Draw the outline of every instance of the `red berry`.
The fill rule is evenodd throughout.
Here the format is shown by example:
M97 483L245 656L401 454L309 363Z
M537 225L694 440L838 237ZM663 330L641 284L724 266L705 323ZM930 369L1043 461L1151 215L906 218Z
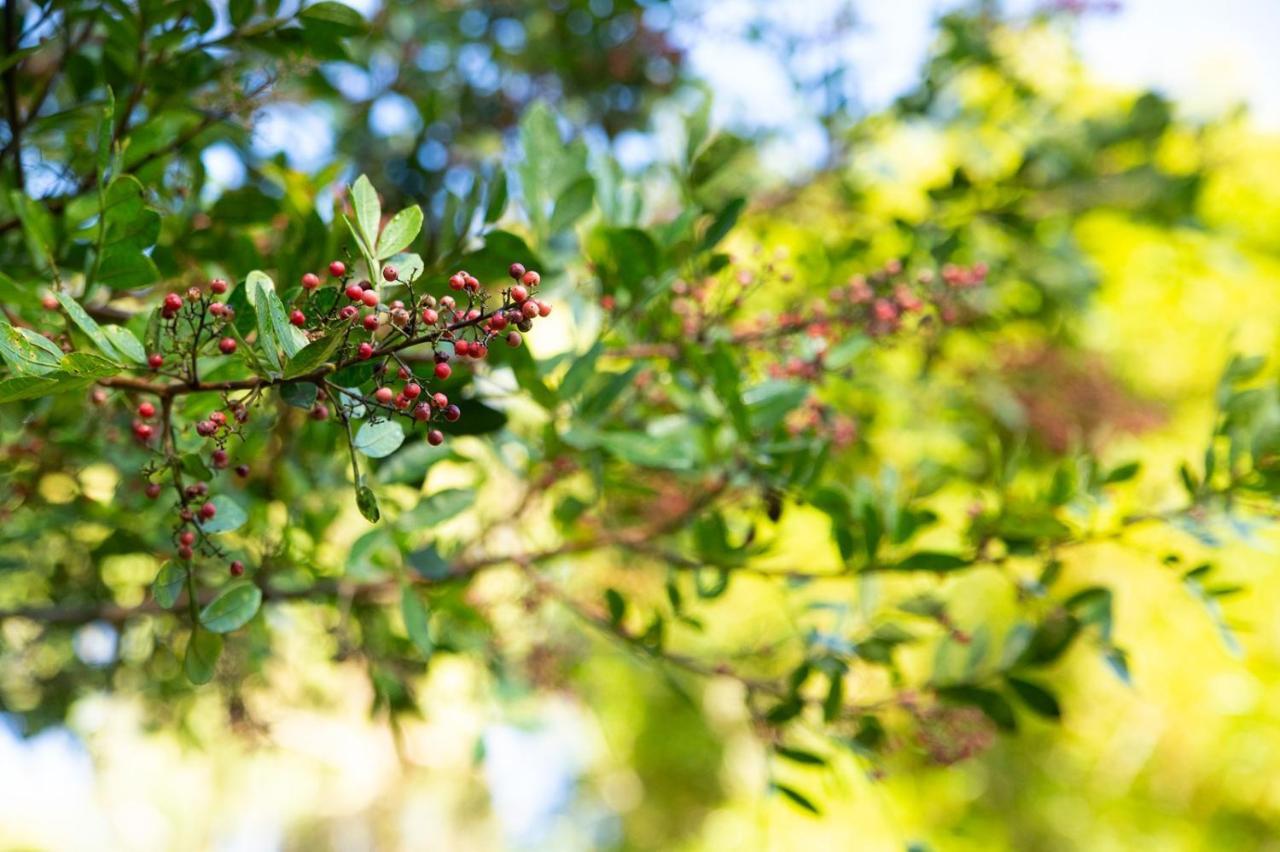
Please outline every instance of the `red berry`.
M421 393L421 386L415 383L409 383L404 388L403 392L406 398L411 399L416 399Z
M324 404L316 404L311 410L310 415L313 420L318 421L323 421L328 419L329 415L329 409Z
M49 311L57 311L60 306L58 299L51 293L45 293L41 298L41 303L43 308Z
M427 432L427 440L430 445L437 446L443 443L444 439L443 433L439 430L434 429Z
M232 576L239 577L244 574L245 568L244 564L240 560L235 560L230 563L229 569Z
M513 301L518 304L524 302L528 297L528 291L524 286L516 285L510 289L510 296Z
M249 466L245 464L240 464L235 469L235 473L242 478L247 478L250 472Z
M237 348L237 341L233 338L225 337L220 340L218 345L221 352L226 355L233 354Z
M414 408L413 415L414 419L420 422L425 422L430 419L431 414L429 406L424 403L418 405Z
M524 302L521 308L521 311L525 318L531 319L539 315L539 306L537 302L532 300Z
M537 287L540 283L540 273L530 270L521 277L521 283L529 287Z
M458 272L451 276L448 280L449 287L454 290L461 290L465 285L465 273Z
M328 269L331 276L337 278L341 278L346 272L345 264L341 261L335 260L330 263Z
M480 284L479 280L469 274L464 277L464 288L471 292L475 292L479 290Z
M358 345L357 354L358 358L362 360L366 360L372 357L374 353L374 348L369 342L364 342Z
M448 403L448 399L447 395L441 392L437 392L432 395L432 400L435 406L439 408L444 408Z
M157 370L163 365L163 356L157 353L158 354L151 354L148 358L148 364L152 370Z
M179 543L185 546L191 546L195 541L196 537L194 532L188 530L182 532L179 536Z
M224 449L215 449L211 456L211 461L214 468L218 469L222 469L226 468L229 462L229 455Z
M302 327L306 323L306 318L302 311L298 310L293 310L290 315L290 323L297 327Z
M434 310L429 308L422 311L422 321L428 325L433 325L437 323L439 319L438 313Z
M452 371L450 365L444 362L440 362L435 365L434 373L436 377L442 380L447 379L450 377Z
M460 357L466 357L470 351L470 344L465 340L457 340L454 345L455 354Z
M616 305L616 299L611 295L606 294L600 298L600 304L603 310L612 311Z
M354 318L358 313L358 309L352 305L346 305L339 312L340 319L348 320Z
M392 265L385 265L382 270L382 275L385 280L389 282L393 282L397 280L398 276L398 270Z
M348 298L354 301L361 300L365 291L358 283L351 283L346 288L345 293Z
M143 419L149 419L155 415L156 410L153 404L149 402L142 402L138 407L137 412L139 417Z
M507 320L505 316L501 314L496 314L489 319L488 324L490 329L495 332L500 331L505 328L507 324Z
M216 278L210 281L209 286L212 293L219 295L226 293L228 289L228 284L224 279Z
M541 317L546 317L551 313L552 307L549 303L543 302L538 302L538 315Z
M202 519L207 520L212 519L217 513L217 507L211 502L204 502L199 509L199 515Z
M371 289L362 291L361 299L366 306L373 307L379 303L379 298L378 293L374 290Z
M370 313L363 318L363 327L369 331L376 331L379 325L379 316L375 313Z
M374 394L375 400L382 405L387 405L391 403L394 394L390 387L378 387Z
M461 415L461 409L455 404L450 404L444 408L444 415L446 419L451 422L457 421Z
M319 287L321 282L318 276L311 272L307 272L301 278L301 284L304 289L309 290L313 290Z
M158 498L163 487L158 483L153 482L146 485L144 492L149 499L154 499Z
M209 313L217 317L223 317L226 311L226 305L221 302L215 302L210 303L208 307Z
M511 278L517 281L526 273L525 267L519 263L513 263L509 266L508 273Z
M193 552L191 547L182 544L177 550L178 556L183 560L190 560L193 556Z
M226 423L226 415L221 411L214 411L209 414L208 420L218 426L224 426Z
M472 357L476 359L483 359L488 355L487 345L476 342L471 345L470 352Z
M182 298L177 293L170 293L165 296L163 303L164 308L169 311L174 312L182 308Z
M135 435L143 442L150 440L154 433L153 427L147 424L139 423L134 426Z

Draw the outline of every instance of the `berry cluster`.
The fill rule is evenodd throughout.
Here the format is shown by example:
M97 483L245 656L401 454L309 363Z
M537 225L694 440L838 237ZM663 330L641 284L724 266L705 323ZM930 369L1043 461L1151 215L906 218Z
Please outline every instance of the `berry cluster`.
M186 482L176 436L184 433L171 405L178 395L201 392L220 393L223 404L190 426L210 449L200 454L211 475L232 465L231 442L270 387L298 383L314 384L316 400L309 413L313 420L325 421L336 413L344 422L358 415L376 421L400 416L411 424L427 424L426 441L432 445L444 443L444 432L431 424L458 421L464 412L443 390L432 390L429 384L450 379L457 363L483 361L496 337L516 347L537 318L549 316L551 304L534 296L541 282L540 274L515 262L508 268L512 283L500 292L497 306L486 309L490 297L476 277L462 270L448 277L449 294L437 296L415 292L416 274L405 276L392 264L382 267L383 290L397 297L387 300L370 281L354 279L344 261L334 260L327 269L335 284L327 288L319 275L309 272L301 277L301 289L286 310L288 323L306 338L302 346L330 340L327 362L310 372L287 379L280 375L216 382L201 381L202 357L241 355L253 365L260 359L253 352L275 344L243 336L235 325L236 311L224 298L232 288L223 278L164 297L146 363L152 373L177 380L168 385L127 378L114 386L156 395L163 406L147 397L136 403L131 432L157 456L143 470L145 496L158 500L163 490L162 481L170 480L179 498L174 538L178 558L189 561L198 553L225 556L201 528L218 514L206 481ZM334 372L368 362L373 366L365 389L343 387L328 379ZM420 374L421 347L430 347L429 368ZM244 564L237 559L229 564L232 575L243 574ZM242 479L251 473L243 463L234 469Z

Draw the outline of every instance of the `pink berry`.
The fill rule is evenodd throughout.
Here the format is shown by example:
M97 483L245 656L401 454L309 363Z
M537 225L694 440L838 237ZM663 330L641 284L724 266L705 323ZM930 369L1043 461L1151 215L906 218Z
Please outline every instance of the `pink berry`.
M359 344L357 351L358 358L362 360L367 360L373 356L374 352L374 347L365 341L364 343Z
M510 290L511 300L518 304L524 302L528 297L528 291L523 285L515 285Z
M386 405L390 404L393 398L393 391L388 387L378 387L374 394L375 399L379 404Z
M309 290L313 290L319 287L321 282L318 276L311 272L307 272L301 278L301 284L304 289Z
M342 261L337 260L330 262L328 269L331 276L337 278L341 278L346 272L345 264Z
M447 379L450 377L452 371L450 365L447 363L442 362L436 364L434 371L436 377L442 380Z
M233 338L225 337L220 340L218 345L221 352L226 355L233 354L237 349L237 341Z
M199 515L202 519L207 520L212 519L217 513L217 507L211 502L204 502L199 509Z
M373 289L363 291L360 298L367 307L375 307L379 302L379 298L378 293Z
M228 289L228 282L219 278L215 278L210 281L209 286L212 293L219 295L226 293Z
M529 287L537 287L540 283L540 273L530 270L521 277L521 283Z

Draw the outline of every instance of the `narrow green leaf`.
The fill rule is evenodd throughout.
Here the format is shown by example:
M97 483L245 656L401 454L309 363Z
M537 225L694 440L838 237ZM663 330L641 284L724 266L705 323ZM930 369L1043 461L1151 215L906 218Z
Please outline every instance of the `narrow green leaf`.
M954 554L930 551L920 551L895 564L884 566L880 570L895 571L922 571L936 573L947 573L963 569L972 564L970 560Z
M102 327L102 332L111 343L117 354L123 358L140 365L146 364L147 356L144 346L128 328L118 325L107 325Z
M113 359L118 357L115 350L99 325L80 305L77 301L66 294L61 292L55 292L55 296L67 315L106 357Z
M227 633L238 629L254 617L260 608L262 600L262 591L251 582L241 581L227 586L200 611L200 624L213 633Z
M361 175L351 187L351 197L355 214L359 237L363 241L364 253L373 254L378 242L379 229L381 218L381 206L376 192L366 175Z
M1011 689L1026 706L1034 712L1044 717L1056 720L1060 719L1062 714L1060 704L1052 692L1039 684L1019 678L1010 676L1006 678Z
M821 811L808 797L788 785L775 781L770 784L772 789L781 794L793 804L813 815L820 815Z
M781 757L799 764L813 766L826 766L827 760L821 756L810 751L778 745L774 747L774 752Z

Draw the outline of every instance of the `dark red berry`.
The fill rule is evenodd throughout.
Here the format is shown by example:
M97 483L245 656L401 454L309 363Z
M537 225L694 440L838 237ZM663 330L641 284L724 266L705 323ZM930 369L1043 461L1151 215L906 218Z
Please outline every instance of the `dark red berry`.
M525 275L526 271L525 267L519 263L513 263L509 266L508 273L513 280L519 281L521 277Z
M250 470L249 466L245 464L240 464L235 469L235 473L242 478L248 477Z
M239 577L243 575L245 570L244 564L240 560L235 560L230 563L229 569L232 576Z
M385 265L382 270L382 275L385 280L389 282L393 282L397 280L398 276L398 271L394 265Z
M196 537L194 532L188 530L182 532L179 536L179 543L185 546L191 546L195 541Z
M224 449L215 449L211 455L211 461L214 468L219 469L223 469L227 467L229 462L229 455Z
M455 354L460 357L466 357L470 351L470 344L465 340L457 340L454 345Z
M413 416L418 422L425 422L430 419L431 414L429 406L425 402L414 407Z
M207 520L212 519L217 513L217 507L211 502L204 502L199 509L199 514L202 519Z
M443 412L446 419L451 422L457 421L461 415L461 409L455 404L450 404L444 408Z
M148 424L141 423L137 423L134 427L135 434L139 440L145 442L150 440L154 433L153 427Z
M310 415L313 420L318 421L323 421L328 419L329 415L329 409L324 404L316 404L311 410Z
M181 560L190 560L193 556L193 551L191 547L182 544L177 550L177 554Z
M437 446L443 443L444 439L443 433L439 430L432 429L427 434L427 440L430 445Z
M162 490L162 486L158 483L147 483L144 490L146 495L149 499L154 499L158 498Z
M219 342L218 346L220 351L226 355L232 355L237 349L237 342L234 338L228 337L224 337Z
M182 308L182 298L177 293L170 293L165 296L163 303L164 308L171 312L175 312Z
M224 426L226 423L226 415L221 411L214 411L209 414L208 420L218 426Z

